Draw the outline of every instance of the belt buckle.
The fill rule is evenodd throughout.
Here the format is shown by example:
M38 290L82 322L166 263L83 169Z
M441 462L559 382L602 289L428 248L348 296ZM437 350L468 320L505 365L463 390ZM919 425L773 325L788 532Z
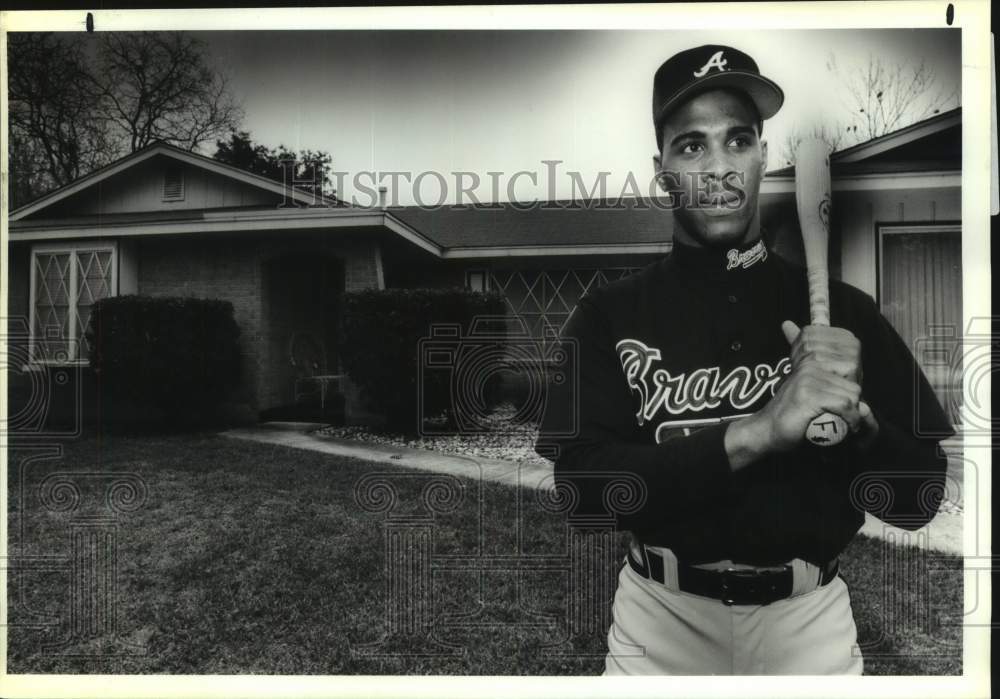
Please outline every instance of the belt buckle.
M727 567L721 571L722 579L721 587L722 595L721 601L727 606L731 606L740 603L750 603L748 602L742 602L738 599L739 595L734 593L730 583L731 580L741 580L745 581L761 578L771 571L762 571L754 569L748 569L731 567ZM761 590L757 589L752 592L761 592ZM769 602L760 602L766 604Z

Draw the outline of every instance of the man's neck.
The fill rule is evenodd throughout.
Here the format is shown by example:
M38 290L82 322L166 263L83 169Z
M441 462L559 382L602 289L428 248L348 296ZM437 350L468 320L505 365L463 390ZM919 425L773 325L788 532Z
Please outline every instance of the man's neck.
M712 243L706 240L699 234L692 233L677 216L674 216L674 227L673 236L675 241L695 248L725 250L736 248L744 249L761 239L761 230L758 215L754 215L742 237L728 241Z

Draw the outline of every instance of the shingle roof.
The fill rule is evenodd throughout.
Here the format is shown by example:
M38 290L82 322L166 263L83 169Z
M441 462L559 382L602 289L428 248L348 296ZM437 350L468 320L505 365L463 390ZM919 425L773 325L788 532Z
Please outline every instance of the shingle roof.
M415 206L387 208L390 212L445 248L525 246L529 245L564 246L665 243L672 239L672 215L661 205L649 200L624 199L620 200L594 200L587 202L555 201L532 205L502 204L427 209Z

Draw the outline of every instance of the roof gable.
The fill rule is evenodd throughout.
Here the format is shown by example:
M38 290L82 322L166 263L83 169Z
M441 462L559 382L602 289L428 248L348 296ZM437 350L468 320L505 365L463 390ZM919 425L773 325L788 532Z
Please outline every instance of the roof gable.
M832 153L830 159L833 176L883 172L888 173L904 171L956 170L961 168L961 107L929 118L880 137ZM770 178L794 176L795 168L791 166L767 173Z
M290 199L300 204L335 204L329 200L314 201L312 193L292 188L286 189L283 184L220 162L162 143L157 143L127 156L11 212L10 220L15 221L30 217L60 218L77 216L166 211L201 210L218 208L276 206ZM167 172L180 176L182 184L181 197L165 197L164 177Z

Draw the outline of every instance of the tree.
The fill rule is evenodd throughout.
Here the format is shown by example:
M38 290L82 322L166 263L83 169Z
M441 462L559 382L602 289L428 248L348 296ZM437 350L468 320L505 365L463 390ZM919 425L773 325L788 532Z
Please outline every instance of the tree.
M845 72L838 65L832 53L828 58L827 69L837 76L849 95L848 107L853 119L849 127L856 143L882 136L956 106L958 102L958 89L940 85L934 70L924 59L891 64L879 57L869 56L867 65Z
M98 64L100 68L92 81L102 97L102 113L119 131L128 151L136 151L156 141L164 141L188 150L194 150L237 128L242 118L242 109L230 93L228 78L207 66L203 42L185 34L176 32L162 33L142 32L138 33L107 33L103 38Z
M283 144L279 145L277 149L272 149L261 144L254 144L250 135L247 131L232 132L228 141L217 141L214 159L283 183L285 179L286 168L292 168L296 188L329 196L334 194L330 187L331 156L324 151L303 149L296 154Z
M866 65L846 70L839 66L832 52L827 59L827 69L837 80L848 96L845 107L850 115L848 123L830 122L811 128L807 135L820 137L830 146L831 152L882 136L956 106L958 93L957 88L950 90L940 84L932 67L923 60L891 64L879 57L869 56ZM803 131L794 131L785 138L780 156L784 165L794 165L795 149L803 136Z
M100 111L100 100L92 88L89 68L81 46L51 33L10 33L8 46L9 126L9 148L13 191L22 204L49 189L67 184L87 172L103 165L117 157L118 153L108 140Z
M19 206L57 187L62 186L118 158L160 140L193 151L239 127L243 111L230 92L226 77L209 66L202 42L181 33L109 33L98 36L45 33L13 33L9 36L9 156L12 178L12 206Z

